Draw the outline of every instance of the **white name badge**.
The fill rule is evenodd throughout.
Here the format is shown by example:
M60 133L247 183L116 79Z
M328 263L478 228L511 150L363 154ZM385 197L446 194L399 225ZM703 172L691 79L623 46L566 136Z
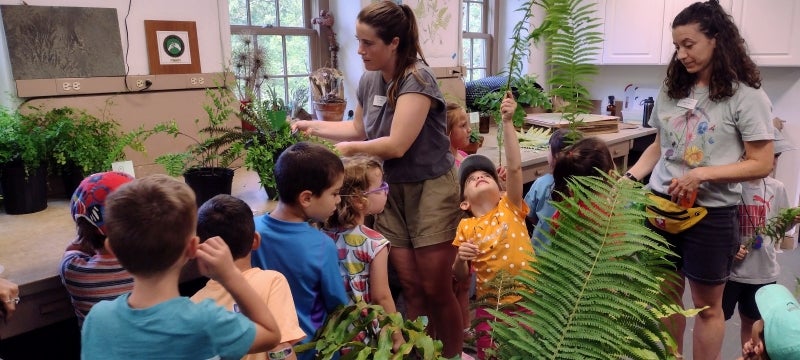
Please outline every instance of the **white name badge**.
M384 105L387 99L385 96L375 95L373 99L373 106L377 106L379 107Z
M679 100L677 104L679 107L684 108L690 110L694 110L698 102L698 100L690 98L686 98Z

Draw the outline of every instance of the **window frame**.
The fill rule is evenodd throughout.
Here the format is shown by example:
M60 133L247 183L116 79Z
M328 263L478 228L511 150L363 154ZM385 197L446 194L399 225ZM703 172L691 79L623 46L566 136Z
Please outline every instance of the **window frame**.
M498 73L497 64L498 54L497 43L494 35L498 33L498 0L485 0L481 1L473 0L462 0L461 3L462 14L461 19L466 18L468 22L470 18L462 13L468 9L468 4L475 3L481 4L483 13L481 27L482 32L471 32L462 30L468 27L466 23L461 24L462 33L461 44L461 53L464 53L463 45L465 40L470 40L471 46L473 39L485 40L484 57L486 59L485 70L485 76L491 76ZM462 59L465 69L465 81L470 81L469 76L474 69L485 69L482 67L472 67L467 62L468 59Z
M251 17L251 0L243 0L245 4L247 13L247 25L230 24L231 40L237 36L251 35L254 41L259 36L280 36L282 44L282 57L283 74L268 74L271 79L279 79L283 82L284 94L284 100L288 101L290 96L289 79L304 77L308 77L313 70L319 68L324 61L322 57L329 54L328 49L328 41L326 37L320 35L320 25L312 25L312 19L320 13L320 9L327 9L329 5L328 0L300 0L304 2L303 27L289 27L273 26L253 25ZM289 75L288 66L289 61L286 46L286 36L309 36L309 55L310 65L309 74L297 75ZM280 20L280 0L274 0L276 4L276 19Z

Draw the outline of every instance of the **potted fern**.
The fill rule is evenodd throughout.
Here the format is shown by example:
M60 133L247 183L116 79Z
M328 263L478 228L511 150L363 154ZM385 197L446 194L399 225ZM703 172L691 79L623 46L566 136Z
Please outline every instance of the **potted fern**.
M208 117L203 124L200 119L195 119L195 131L189 132L181 129L174 120L170 122L158 125L154 128L155 132L166 133L175 137L179 136L191 139L191 143L184 152L164 154L156 158L155 162L163 166L168 174L172 176L178 176L183 175L186 182L195 191L198 206L215 195L231 193L234 170L231 166L244 155L245 147L244 142L248 137L248 131L244 131L241 126L231 126L229 122L233 117L236 111L236 99L232 92L224 87L206 89L206 95L211 103L202 105Z
M0 107L0 187L3 191L3 204L7 214L24 214L36 212L43 210L47 207L47 172L48 146L51 142L52 134L48 129L36 123L35 118L22 115L18 112Z

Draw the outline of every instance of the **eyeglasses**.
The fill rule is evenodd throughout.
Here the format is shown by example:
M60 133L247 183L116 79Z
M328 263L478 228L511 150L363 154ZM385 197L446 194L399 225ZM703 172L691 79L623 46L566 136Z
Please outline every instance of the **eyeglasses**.
M379 192L388 193L389 188L389 184L387 182L383 181L379 187L375 189L366 191L362 194L367 195L368 195L372 193L377 193Z
M356 194L340 194L338 195L342 197L353 196L366 196L373 193L380 193L378 192L388 193L389 188L389 184L388 183L384 181L379 187L375 189L362 192L360 195Z

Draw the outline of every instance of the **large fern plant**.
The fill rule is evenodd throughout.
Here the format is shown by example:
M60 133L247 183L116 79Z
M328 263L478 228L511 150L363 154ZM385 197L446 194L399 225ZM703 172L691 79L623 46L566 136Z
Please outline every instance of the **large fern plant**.
M551 245L537 254L537 259L517 280L532 291L522 291L522 298L517 304L521 309L511 317L499 311L489 311L500 320L492 324L493 338L498 346L496 352L499 359L666 359L674 342L662 327L660 317L678 312L679 308L661 293L660 286L665 279L677 279L664 257L672 254L665 240L645 227L642 207L635 204L646 204L645 191L630 181L619 182L612 178L581 177L571 179L569 186L571 195L555 205L561 215L552 225Z

